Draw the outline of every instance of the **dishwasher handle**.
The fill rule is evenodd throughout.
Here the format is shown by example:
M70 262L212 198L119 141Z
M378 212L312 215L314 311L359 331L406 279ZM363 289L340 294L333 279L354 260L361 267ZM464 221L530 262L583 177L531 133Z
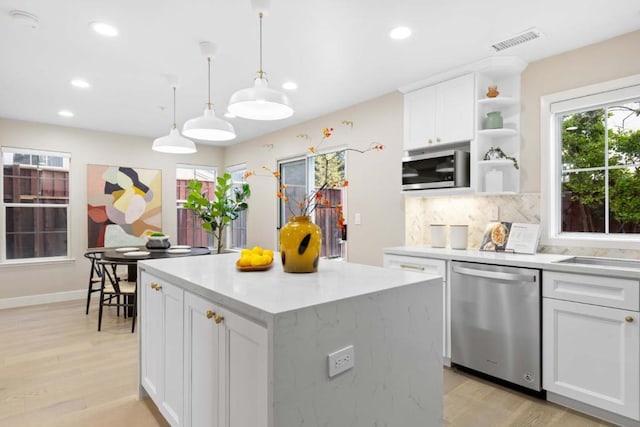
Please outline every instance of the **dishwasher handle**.
M520 274L508 273L496 271L491 271L474 269L465 267L453 266L452 271L459 274L470 276L486 278L493 279L499 279L504 281L527 282L535 283L538 275Z

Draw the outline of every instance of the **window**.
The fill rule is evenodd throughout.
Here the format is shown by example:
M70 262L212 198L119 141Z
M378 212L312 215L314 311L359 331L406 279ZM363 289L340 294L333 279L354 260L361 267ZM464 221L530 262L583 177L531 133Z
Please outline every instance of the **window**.
M4 242L1 260L24 260L46 258L69 257L69 184L70 154L2 147L2 172L3 176L2 199L2 232Z
M230 224L228 235L229 248L242 248L246 247L247 237L247 210L240 212L238 217ZM239 165L228 168L228 170L232 177L232 181L235 187L240 187L244 181L244 175L246 171L246 165Z
M330 186L338 187L324 190L325 198L334 206L340 204L345 207L345 194L342 184L345 179L345 151L339 151L279 163L279 167L282 183L287 186L287 192L290 202L286 204L280 200L279 209L279 229L288 221L290 217L296 215L295 206L295 200L303 200L307 194L320 187L326 182ZM337 225L338 215L334 208L319 205L313 212L313 220L321 228L323 237L321 252L321 256L331 258L340 258L345 256L342 229Z
M633 86L564 99L560 99L550 103L551 139L551 168L549 225L551 237L583 238L617 240L639 239L640 229L640 86Z
M203 182L202 191L207 193L208 197L214 197L216 177L217 172L216 168L203 166L177 165L176 172L176 191L177 213L177 243L183 245L214 247L214 239L212 234L208 233L202 228L200 219L191 211L183 207L189 192L188 188L189 184L192 179Z

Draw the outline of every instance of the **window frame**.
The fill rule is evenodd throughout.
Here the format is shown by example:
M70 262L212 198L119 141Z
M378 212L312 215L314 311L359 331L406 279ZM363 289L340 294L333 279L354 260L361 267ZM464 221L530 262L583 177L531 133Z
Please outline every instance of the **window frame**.
M541 244L555 246L587 246L599 248L613 248L640 249L640 234L615 233L611 234L582 232L578 233L560 232L561 218L561 189L562 163L560 141L561 143L561 129L558 125L558 117L564 112L593 109L607 104L640 97L640 74L543 96L540 99L540 157L541 161L540 170L540 208L542 231Z
M178 169L190 169L194 171L198 169L212 171L214 175L213 182L215 187L217 179L219 175L219 168L216 166L198 165L183 163L176 163L174 171L176 172L175 181L176 186L178 181L177 172ZM176 240L177 244L183 244L177 240L179 236L179 217L178 210L179 209L178 203L182 202L182 204L187 200L178 199L175 193L176 206L175 204L176 212ZM214 249L216 244L215 239L212 235L208 235L208 243L207 247Z
M235 220L228 225L225 235L226 245L225 245L227 249L241 249L247 245L248 231L248 223L245 229L245 236L246 240L238 246L235 246L235 242L233 240L233 235ZM232 181L234 188L239 181L233 181L233 175L237 173L242 172L243 174L247 172L247 166L245 162L241 164L234 165L226 167L226 171L232 175ZM241 212L240 213L237 219L240 219L240 216L244 215L248 215L248 209ZM245 182L244 178L241 182ZM245 217L245 224L247 220Z
M72 259L72 244L73 244L71 227L72 221L72 201L73 195L72 184L72 153L7 146L0 146L0 181L2 184L0 187L0 234L3 238L3 242L0 246L0 265L40 264L44 263L67 262ZM61 157L68 160L67 174L68 186L68 199L67 203L33 203L29 204L15 203L5 203L4 198L4 153L23 154ZM7 248L8 240L6 235L7 231L6 227L7 209L13 207L40 208L64 208L66 211L66 254L57 256L7 259Z
M344 152L344 179L348 181L348 165L349 151L346 146L341 145L333 147L315 152L316 153L290 157L277 160L276 170L281 173L282 171L281 166L285 163L290 163L304 161L305 167L305 193L308 195L312 188L315 178L315 171L311 164L311 159L324 155L341 152ZM279 248L279 230L286 223L283 223L283 211L285 210L284 203L281 199L277 199L277 237L276 241ZM331 257L330 259L345 261L347 260L348 252L347 248L348 242L346 239L341 242L342 247L341 251L343 255L340 257ZM344 190L342 194L343 204L343 216L348 219L348 192ZM315 221L315 211L311 216L312 220ZM325 255L323 258L327 258Z

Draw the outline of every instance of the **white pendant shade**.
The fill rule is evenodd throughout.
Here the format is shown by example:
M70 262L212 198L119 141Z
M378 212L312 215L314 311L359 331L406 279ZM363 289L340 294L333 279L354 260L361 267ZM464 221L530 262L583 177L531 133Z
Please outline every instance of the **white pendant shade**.
M169 135L158 138L153 142L152 149L155 151L166 153L182 154L195 153L197 150L194 142L181 136L177 128L173 127L170 132Z
M290 117L294 112L286 95L269 87L266 79L258 77L254 80L254 87L238 90L231 96L228 107L229 112L239 117L255 120L278 120Z
M192 119L188 120L183 127L183 134L188 137L200 140L213 141L226 141L234 139L236 135L234 128L230 123L216 116L214 110L211 108L206 108L203 115Z

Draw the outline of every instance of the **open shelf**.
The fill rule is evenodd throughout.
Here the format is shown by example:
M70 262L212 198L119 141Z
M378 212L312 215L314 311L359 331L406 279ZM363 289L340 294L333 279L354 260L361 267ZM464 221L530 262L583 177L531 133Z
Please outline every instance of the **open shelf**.
M477 162L479 166L486 167L499 167L512 166L512 168L514 164L512 160L508 159L499 159L497 160L482 160Z
M478 134L487 136L496 137L503 137L514 136L518 134L517 130L510 128L499 128L497 129L484 129L478 130Z
M479 105L493 107L497 108L514 106L519 104L519 102L516 98L510 97L503 97L499 96L494 98L488 98L480 99L477 101Z

